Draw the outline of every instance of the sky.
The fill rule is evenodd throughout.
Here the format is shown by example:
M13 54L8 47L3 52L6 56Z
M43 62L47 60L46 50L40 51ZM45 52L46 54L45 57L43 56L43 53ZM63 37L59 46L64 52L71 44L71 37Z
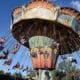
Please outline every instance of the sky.
M13 9L19 6L21 6L28 3L30 1L28 0L0 0L0 4L1 2L0 7L0 36L4 35L6 32L10 31L11 19L11 13ZM65 6L74 8L79 11L80 11L80 0L49 0L52 2L56 4L61 6ZM0 66L1 69L6 70L5 66ZM75 57L78 59L77 54ZM13 70L10 71L13 72ZM17 56L16 58L18 58ZM1 60L0 62L1 64ZM24 74L26 74L25 72ZM23 47L23 46L22 45L22 47ZM19 50L19 52L20 52L20 51ZM27 51L27 53L28 53L28 52ZM78 51L78 53L79 53L79 52ZM75 54L75 53L74 52L74 54ZM20 55L20 54L19 53L19 55ZM79 61L80 61L80 60L79 59ZM15 62L15 61L14 60L14 62Z

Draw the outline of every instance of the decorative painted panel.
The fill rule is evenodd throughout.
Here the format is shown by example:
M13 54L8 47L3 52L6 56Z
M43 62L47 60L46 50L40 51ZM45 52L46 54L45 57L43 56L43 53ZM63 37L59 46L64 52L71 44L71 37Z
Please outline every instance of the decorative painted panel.
M69 27L70 27L75 31L77 31L78 23L78 22L74 16L66 15L67 14L63 14L59 16L57 20L59 22Z
M14 23L20 20L22 16L22 13L21 12L19 13L14 16L13 17L13 21Z
M59 22L67 26L71 26L72 22L74 18L74 17L67 15L63 14L59 16L57 20Z
M55 52L55 49L49 48L33 48L32 50L31 48L30 54L32 61L33 67L36 69L40 69L40 68L44 69L48 69L55 68L56 62L58 56L57 52L57 48Z
M78 24L78 32L80 32L80 24Z
M54 9L53 11L47 8L40 7L36 7L34 8L33 8L26 10L24 17L24 18L28 19L37 18L49 20L54 20L52 21L56 20L58 12L58 11L55 7L55 11Z
M41 36L35 36L29 39L29 45L31 49L30 51L30 55L32 60L33 67L36 69L37 67L37 69L41 68L45 69L44 68L50 69L48 68L55 68L56 62L58 56L57 51L58 51L57 47L53 47L52 49L52 43L55 42L51 39L47 37Z
M30 48L41 47L47 47L51 46L53 40L47 37L41 36L35 36L29 39L29 44Z
M72 27L74 31L77 31L78 23L78 21L74 18L72 22L71 28Z

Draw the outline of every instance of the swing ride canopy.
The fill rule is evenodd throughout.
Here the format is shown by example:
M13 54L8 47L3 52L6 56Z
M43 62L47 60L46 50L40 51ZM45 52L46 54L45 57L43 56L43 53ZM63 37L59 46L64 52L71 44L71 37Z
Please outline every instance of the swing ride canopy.
M30 53L34 55L32 55L33 57L40 56L37 58L40 58L38 62L37 59L35 61L32 57L33 66L35 66L34 64L38 65L38 67L42 67L43 69L45 63L41 63L43 62L44 62L48 55L47 55L43 58L41 55L35 55L35 52L45 53L45 55L48 52L50 54L49 58L46 63L50 65L48 67L49 69L52 65L50 64L52 63L51 61L53 60L51 56L53 52L54 49L52 45L56 40L56 43L59 43L59 45L58 49L56 48L58 51L58 55L60 55L74 52L75 51L79 50L80 46L80 38L78 32L79 34L80 24L80 14L77 10L70 8L66 7L62 7L58 6L53 3L46 1L47 0L41 1L35 1L35 0L27 4L20 7L15 8L12 12L12 19L11 30L15 39L16 39L22 44L31 49ZM57 58L57 56L54 55L55 60L54 63L54 65ZM22 43L21 39L22 40L23 38L23 43ZM41 60L43 61L41 62L40 62L40 60ZM36 63L40 63L40 65ZM46 53L45 52L46 50ZM42 64L44 65L41 65Z

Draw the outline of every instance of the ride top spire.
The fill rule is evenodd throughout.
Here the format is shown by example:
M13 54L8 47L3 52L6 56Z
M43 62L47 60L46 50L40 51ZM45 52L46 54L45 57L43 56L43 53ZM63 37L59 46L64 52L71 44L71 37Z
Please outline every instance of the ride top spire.
M47 0L33 0L33 2L36 1L40 1L44 2L45 1L49 1Z

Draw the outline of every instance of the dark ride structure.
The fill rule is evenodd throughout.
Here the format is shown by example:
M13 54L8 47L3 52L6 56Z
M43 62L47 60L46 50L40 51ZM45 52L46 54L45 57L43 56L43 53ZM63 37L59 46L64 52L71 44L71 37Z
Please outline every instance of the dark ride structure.
M33 1L27 4L20 7L15 8L12 13L12 19L11 30L14 37L18 42L27 47L30 49L30 54L29 52L32 61L33 67L35 70L39 71L37 76L36 79L37 80L53 80L52 74L53 76L53 70L54 70L56 65L57 59L59 55L70 54L75 51L78 51L80 48L80 38L79 34L80 24L80 14L77 10L70 8L66 7L62 7L58 6L53 3L49 2L46 0L33 0Z

